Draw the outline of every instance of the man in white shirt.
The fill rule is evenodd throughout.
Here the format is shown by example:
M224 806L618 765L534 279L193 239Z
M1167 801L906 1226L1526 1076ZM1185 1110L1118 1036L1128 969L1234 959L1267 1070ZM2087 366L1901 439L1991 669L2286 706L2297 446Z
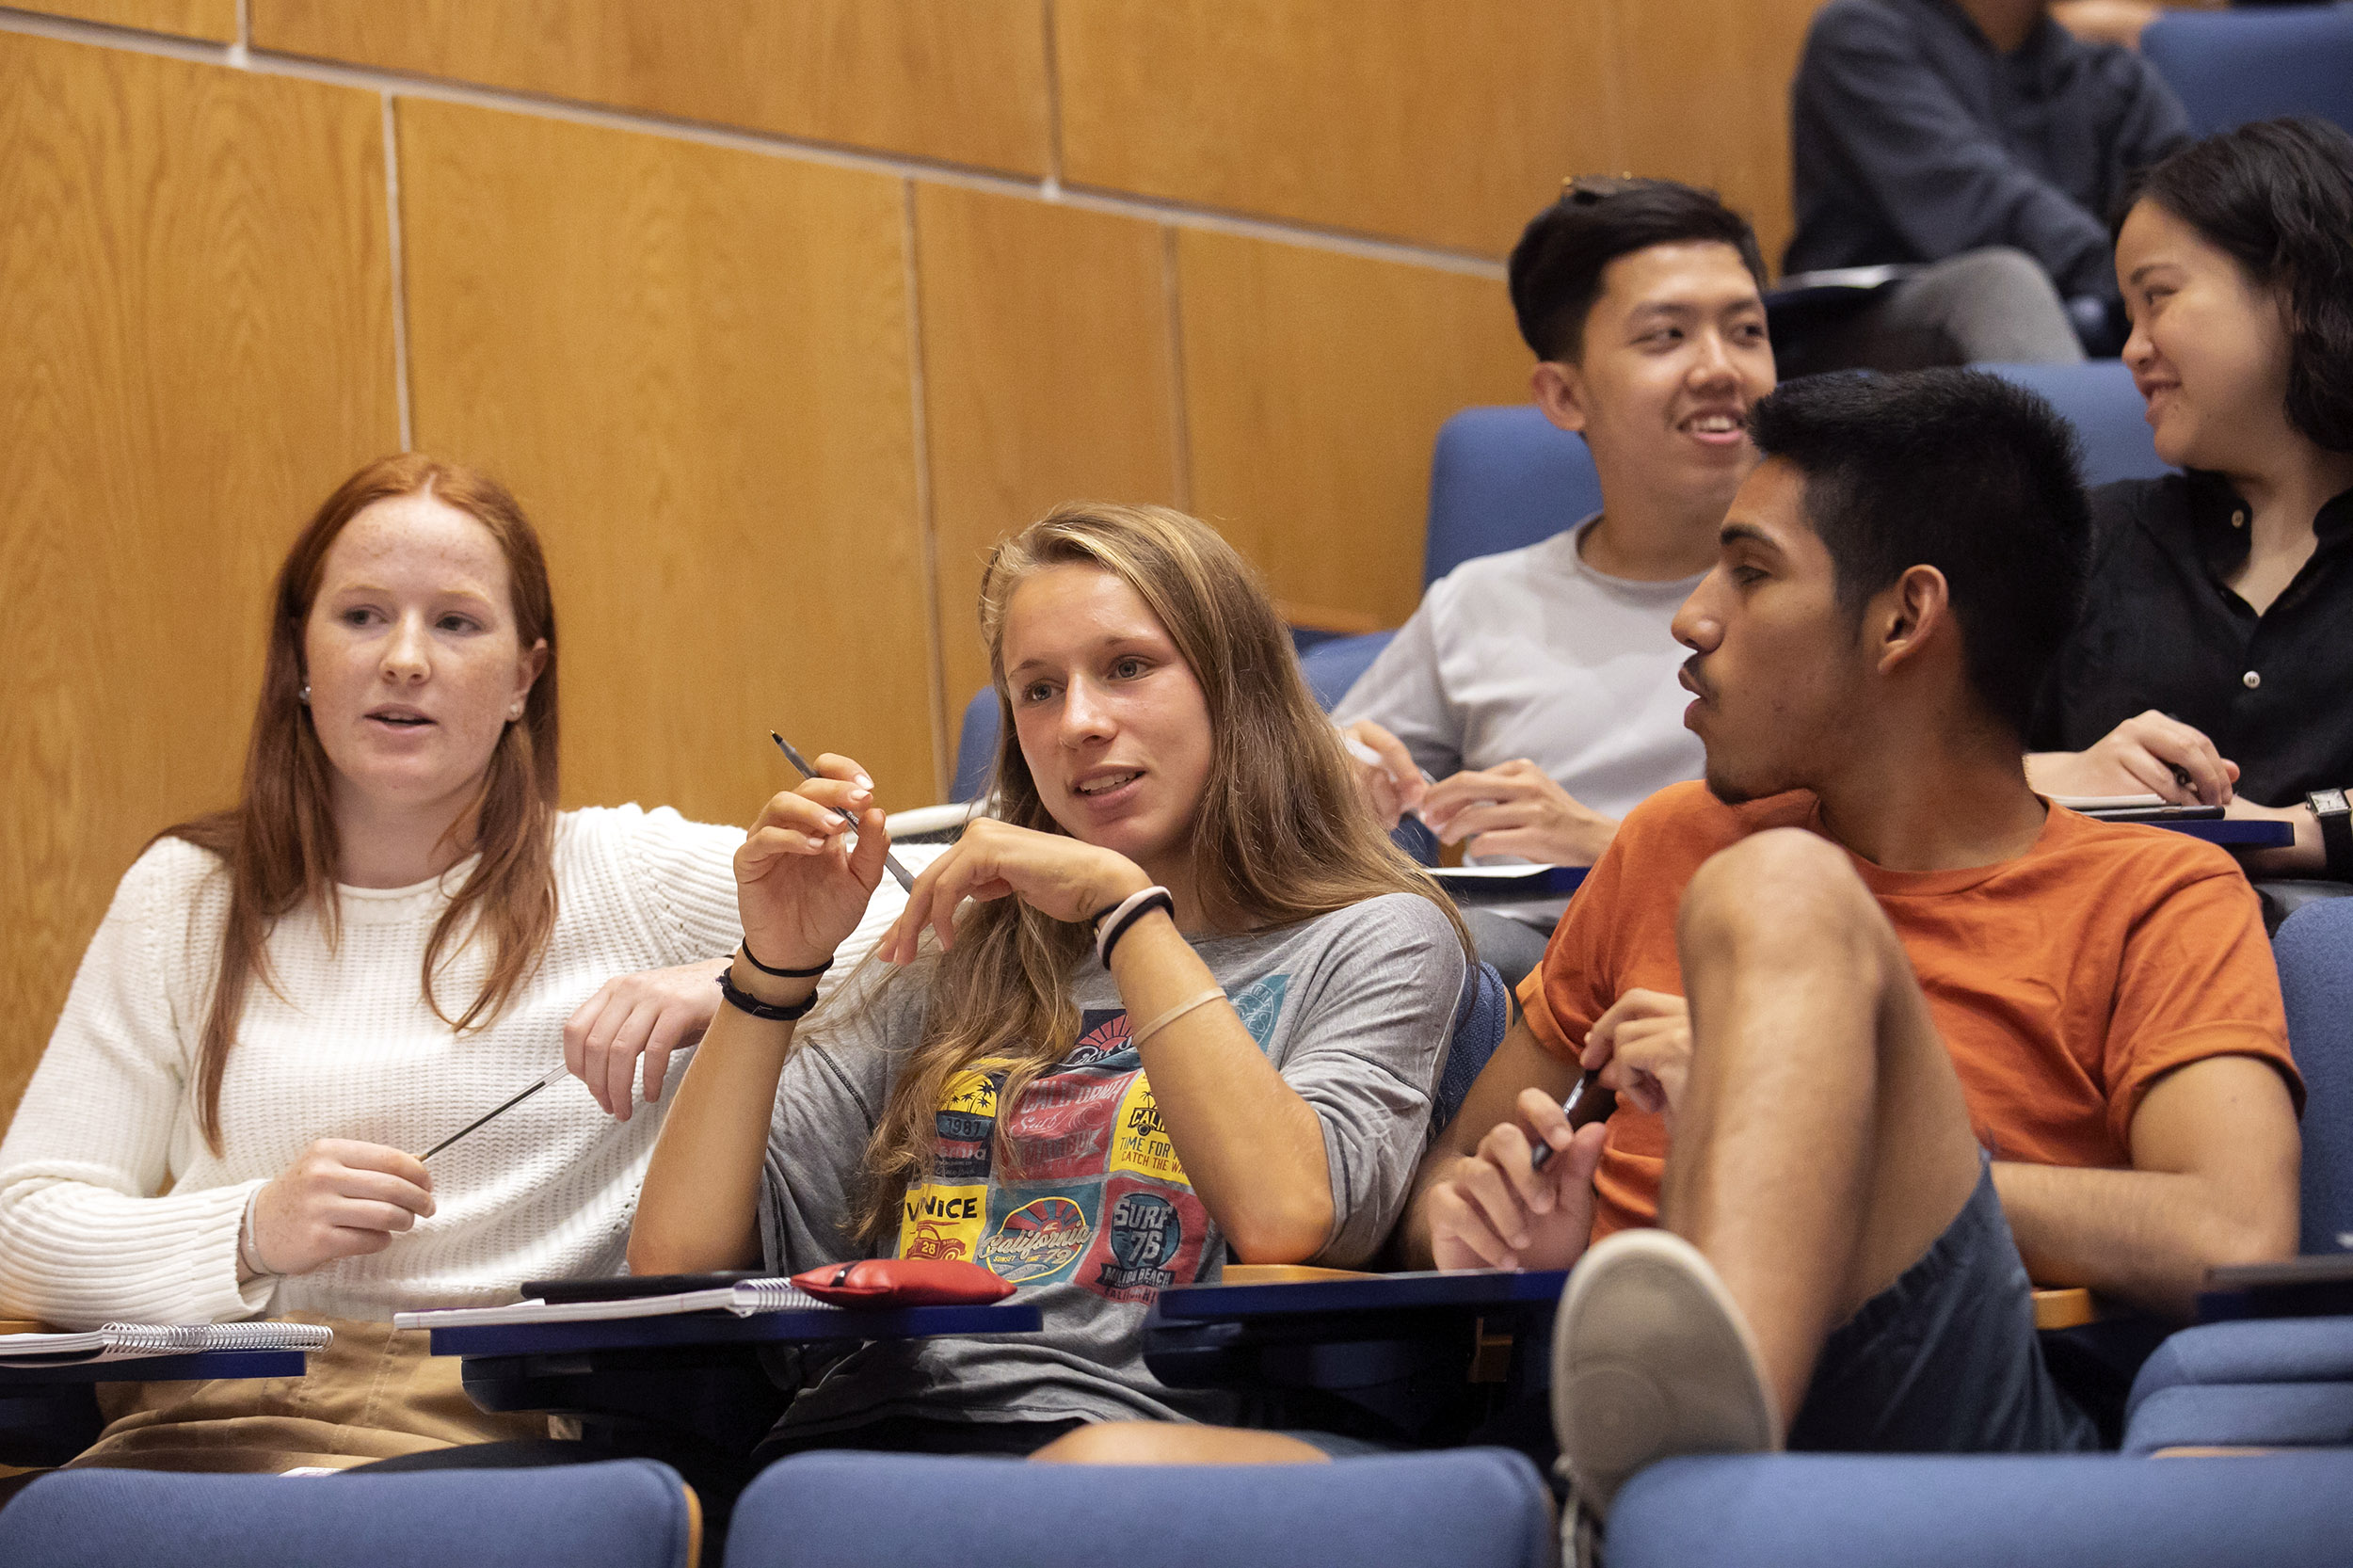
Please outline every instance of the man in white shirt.
M1673 613L1716 560L1718 531L1733 495L1756 460L1744 431L1749 408L1776 385L1761 292L1766 271L1751 226L1710 193L1668 181L1579 178L1529 225L1510 259L1510 288L1521 331L1539 360L1530 376L1534 399L1556 426L1585 436L1603 488L1604 511L1533 547L1468 561L1432 586L1413 617L1335 710L1336 721L1381 760L1359 764L1366 793L1391 826L1408 811L1469 855L1585 867L1600 857L1624 813L1658 788L1701 776L1702 747L1682 725L1681 648L1669 631ZM1541 957L1545 931L1474 910L1472 930L1483 955L1513 982Z

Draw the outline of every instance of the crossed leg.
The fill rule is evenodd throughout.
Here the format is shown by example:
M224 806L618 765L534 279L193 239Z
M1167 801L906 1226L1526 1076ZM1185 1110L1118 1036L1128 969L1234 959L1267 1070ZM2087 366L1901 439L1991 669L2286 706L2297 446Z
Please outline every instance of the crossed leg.
M1920 1258L1958 1215L1979 1179L1979 1156L1959 1081L1892 925L1840 849L1811 834L1785 829L1752 837L1711 857L1689 883L1679 913L1678 938L1693 1048L1662 1189L1660 1223L1703 1252L1745 1317L1784 1423L1801 1408L1825 1336Z

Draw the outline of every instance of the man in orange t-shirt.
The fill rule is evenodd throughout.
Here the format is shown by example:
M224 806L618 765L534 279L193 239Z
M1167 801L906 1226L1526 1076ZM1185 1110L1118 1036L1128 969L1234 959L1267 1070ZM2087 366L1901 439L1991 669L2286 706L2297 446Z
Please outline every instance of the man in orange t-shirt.
M2208 1266L2287 1256L2297 1241L2297 1080L2255 896L2223 851L2160 829L2099 824L2048 805L2025 784L2021 734L2038 685L2079 599L2089 522L2068 429L2041 399L1978 372L1792 382L1757 407L1751 428L1766 459L1732 504L1715 568L1675 618L1707 779L1664 791L1632 813L1578 893L1521 994L1526 1011L1421 1168L1399 1243L1408 1260L1439 1267L1574 1267L1555 1329L1554 1421L1581 1504L1599 1516L1633 1469L1672 1454L1782 1448L2025 1452L2096 1446L2094 1424L2041 1362L2028 1281L2086 1286L2154 1314L2184 1316ZM1583 1073L1619 1096L1608 1122L1572 1128L1561 1103Z

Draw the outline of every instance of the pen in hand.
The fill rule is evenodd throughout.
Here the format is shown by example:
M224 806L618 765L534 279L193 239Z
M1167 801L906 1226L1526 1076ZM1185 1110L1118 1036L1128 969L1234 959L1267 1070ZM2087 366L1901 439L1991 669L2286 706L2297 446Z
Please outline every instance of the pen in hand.
M1590 1069L1584 1072L1564 1101L1561 1109L1574 1128L1607 1118L1615 1109L1615 1092L1598 1084L1598 1069ZM1547 1141L1538 1143L1530 1157L1531 1170L1539 1172L1544 1170L1555 1153L1555 1147ZM1585 1107L1585 1113L1580 1121L1578 1113L1581 1106ZM1587 1105L1589 1091L1592 1096L1591 1104Z
M772 730L771 737L790 763L807 778L820 777L815 770L778 732ZM894 854L886 851L886 868L904 891L912 892L915 879ZM856 826L857 819L853 813L829 807L840 819Z

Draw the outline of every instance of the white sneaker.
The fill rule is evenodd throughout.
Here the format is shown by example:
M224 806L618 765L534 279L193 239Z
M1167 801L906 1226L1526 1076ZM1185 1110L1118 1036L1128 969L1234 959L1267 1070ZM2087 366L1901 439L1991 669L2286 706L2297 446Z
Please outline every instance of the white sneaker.
M1637 1470L1655 1460L1686 1455L1780 1450L1781 1426L1753 1337L1737 1305L1703 1254L1671 1231L1644 1228L1615 1233L1590 1249L1569 1276L1555 1323L1551 1400L1561 1467L1576 1488L1577 1503L1603 1520L1622 1484Z

